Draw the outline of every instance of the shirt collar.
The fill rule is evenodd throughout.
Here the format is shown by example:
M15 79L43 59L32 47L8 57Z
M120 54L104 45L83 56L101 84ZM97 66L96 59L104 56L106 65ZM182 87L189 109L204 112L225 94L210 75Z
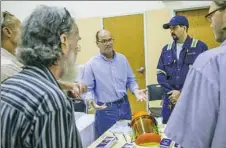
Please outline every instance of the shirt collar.
M1 47L1 55L5 56L16 57L13 55L5 49Z
M40 63L36 62L38 63L32 65L28 65L24 66L23 70L24 69L28 69L35 72L36 73L38 77L46 79L48 81L49 81L60 88L59 83L58 85L57 81L52 73L49 69L50 68L48 68Z
M99 52L99 56L106 61L114 61L116 59L117 55L117 54L113 49L113 59L110 60L105 57L104 55Z
M187 37L184 43L183 44L182 50L183 49L189 49L192 41L192 39L188 34ZM174 41L172 46L175 47L176 47L176 42Z
M183 45L183 49L189 49L191 47L192 41L192 39L188 34L187 37Z
M23 67L23 64L15 57L17 56L15 56L9 52L5 49L1 47L1 58L4 58L11 61L19 67Z

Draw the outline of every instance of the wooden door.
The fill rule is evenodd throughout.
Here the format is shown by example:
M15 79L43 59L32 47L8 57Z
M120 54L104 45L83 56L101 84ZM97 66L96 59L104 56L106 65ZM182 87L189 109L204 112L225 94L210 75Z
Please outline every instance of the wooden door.
M189 22L190 27L189 28L188 32L191 36L200 40L201 40L207 44L209 49L212 48L219 46L220 44L216 42L214 36L212 28L210 27L210 23L206 20L204 16L209 13L208 12L209 8L205 8L205 9L192 10L182 11L176 12L176 15L183 15L187 17Z
M144 29L143 18L143 14L137 14L135 15L130 15L104 18L103 22L104 24L104 28L110 31L111 32L114 39L114 47L117 52L121 53L126 56L133 71L135 75L140 88L144 88L146 87L145 82L145 71L144 73L140 73L136 71L138 68L143 67L145 68L145 64L144 43ZM132 114L138 111L145 111L146 109L146 102L137 102L135 96L132 95L129 90L128 95L132 110Z

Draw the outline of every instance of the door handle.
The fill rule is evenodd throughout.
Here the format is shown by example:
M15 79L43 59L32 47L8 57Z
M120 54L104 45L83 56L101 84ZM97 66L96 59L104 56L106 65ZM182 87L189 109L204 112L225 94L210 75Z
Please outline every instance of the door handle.
M144 73L145 69L144 67L141 67L135 70L140 73Z

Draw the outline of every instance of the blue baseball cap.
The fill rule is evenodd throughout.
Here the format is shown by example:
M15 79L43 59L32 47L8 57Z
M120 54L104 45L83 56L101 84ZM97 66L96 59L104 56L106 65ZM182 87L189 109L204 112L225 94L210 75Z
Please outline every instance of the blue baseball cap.
M163 25L164 30L165 29L169 29L170 26L174 26L179 25L187 26L187 28L189 28L189 24L187 18L184 16L176 15L178 16L175 16L171 19L169 23Z

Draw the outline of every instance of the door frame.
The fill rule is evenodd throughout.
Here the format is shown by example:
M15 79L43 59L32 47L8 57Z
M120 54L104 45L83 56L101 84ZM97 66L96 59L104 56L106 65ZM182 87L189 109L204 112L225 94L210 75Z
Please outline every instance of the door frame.
M172 9L172 16L173 18L176 14L176 12L185 11L199 10L202 9L208 8L211 6L205 6L207 5L203 6L191 7L177 8Z
M144 35L144 47L145 63L144 61L145 67L145 89L148 83L148 69L149 71L147 63L148 61L148 54L147 56L148 51L146 50L148 50L147 39L147 32L146 17L146 11L139 11L141 12L137 11L139 12L129 13L119 14L115 15L111 15L103 17L102 16L101 22L102 27L101 25L102 30L104 27L104 18L114 17L118 17L122 16L131 15L143 14ZM148 111L148 100L147 98L146 105L146 111ZM146 92L146 96L148 97L148 92Z

